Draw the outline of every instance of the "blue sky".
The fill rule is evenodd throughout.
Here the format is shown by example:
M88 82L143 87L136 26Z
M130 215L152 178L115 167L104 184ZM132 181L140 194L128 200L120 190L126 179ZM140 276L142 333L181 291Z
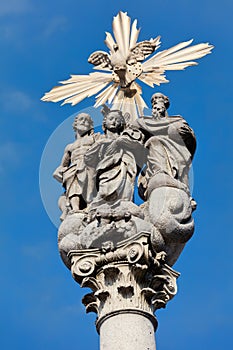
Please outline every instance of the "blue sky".
M69 272L59 258L56 241L57 229L50 220L41 201L39 185L39 168L42 154L49 137L63 121L74 113L94 104L92 98L75 107L41 102L40 97L60 80L68 79L69 74L88 74L92 68L87 61L89 54L98 49L104 50L104 31L111 31L112 18L119 10L127 11L130 16L138 19L141 30L140 40L162 35L162 50L179 42L194 38L196 42L209 42L216 46L213 54L201 59L199 66L189 68L182 72L168 72L169 84L164 84L156 90L167 94L171 101L170 114L181 114L194 129L198 140L198 147L194 162L194 196L198 203L198 208L195 214L196 226L195 234L187 245L175 267L181 274L178 294L168 305L166 309L157 312L159 324L157 335L158 350L230 349L233 345L232 336L233 290L232 267L232 170L232 119L232 21L233 5L230 0L214 1L163 0L123 1L112 2L104 0L83 2L72 0L61 1L9 0L0 3L0 104L1 116L0 169L2 189L1 212L1 300L0 341L2 350L34 349L59 350L69 346L78 349L98 349L98 338L94 325L95 315L86 315L80 299L86 293L73 281ZM143 87L145 100L149 103L152 90ZM62 154L56 154L54 160L59 159ZM70 129L70 141L74 134Z

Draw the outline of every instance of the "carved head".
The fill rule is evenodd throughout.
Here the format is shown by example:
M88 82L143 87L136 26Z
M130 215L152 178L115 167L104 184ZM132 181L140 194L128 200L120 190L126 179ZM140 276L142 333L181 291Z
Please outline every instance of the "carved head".
M83 135L87 133L91 134L93 131L93 121L90 115L86 113L80 113L75 117L73 125L72 125L75 132L82 136Z
M126 124L125 121L124 117L121 111L119 110L109 110L108 112L104 114L103 122L102 127L105 134L106 134L107 130L111 131L111 132L120 134L124 129Z
M160 119L166 117L167 115L166 110L169 108L170 104L169 98L161 93L156 93L151 96L152 111L152 117L156 119Z
M155 119L161 119L167 117L166 108L164 104L162 103L158 103L154 105L152 109L152 118Z
M151 102L152 106L158 103L164 104L167 110L169 108L170 104L169 98L161 93L156 93L154 94L153 94L151 98Z

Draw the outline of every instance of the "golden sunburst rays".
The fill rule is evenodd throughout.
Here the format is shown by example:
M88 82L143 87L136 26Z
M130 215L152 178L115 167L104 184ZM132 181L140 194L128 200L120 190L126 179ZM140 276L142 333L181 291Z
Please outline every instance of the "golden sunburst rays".
M130 113L133 120L139 115L142 115L146 104L142 97L142 91L140 86L136 81L137 79L152 87L168 82L165 76L165 71L170 70L182 70L189 66L197 65L195 60L203 57L211 52L213 46L207 43L190 46L193 40L182 42L166 50L159 52L148 58L160 45L160 37L141 42L137 42L140 30L137 27L137 20L134 20L131 26L131 20L127 13L119 12L113 19L112 30L113 28L113 34L106 32L105 44L110 50L109 54L102 51L97 51L90 56L89 60L97 71L86 75L72 75L68 80L62 81L60 86L56 86L44 95L41 100L56 102L63 101L62 105L68 103L72 105L76 105L84 99L91 96L96 95L96 101L94 106L98 107L108 102L112 108L121 110Z

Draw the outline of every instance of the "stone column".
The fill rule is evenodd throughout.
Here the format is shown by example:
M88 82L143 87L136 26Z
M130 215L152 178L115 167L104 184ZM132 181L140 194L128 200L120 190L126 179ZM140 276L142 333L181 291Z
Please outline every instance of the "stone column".
M120 350L143 350L141 349L156 350L154 332L155 332L154 325L149 318L147 318L143 312L136 312L129 310L123 310L122 313L118 312L109 316L109 317L104 320L99 329L100 333L100 350Z
M149 239L150 233L140 233L129 239L123 241L114 247L112 242L105 242L101 248L71 251L69 255L72 264L71 269L74 279L83 287L87 287L91 288L92 292L84 296L83 303L86 307L87 312L97 312L96 329L100 335L100 350L140 350L144 349L155 350L155 342L154 333L157 327L157 322L154 312L161 307L165 307L167 302L175 295L177 290L176 281L179 274L164 263L165 256L164 252L156 253L151 247Z

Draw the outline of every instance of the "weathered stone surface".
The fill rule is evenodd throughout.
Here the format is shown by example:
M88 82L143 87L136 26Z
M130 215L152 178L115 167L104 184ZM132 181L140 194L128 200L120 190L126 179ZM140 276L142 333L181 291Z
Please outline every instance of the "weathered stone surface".
M156 253L150 245L150 233L142 233L115 245L110 241L103 244L101 249L95 249L75 250L70 252L69 255L72 264L71 269L74 279L83 287L87 287L91 288L93 292L88 294L83 298L83 302L86 307L87 312L96 312L98 316L96 325L98 332L106 320L117 315L130 313L140 315L150 320L156 329L157 322L153 314L157 309L165 307L167 302L177 293L176 279L180 275L165 263L166 252Z
M156 350L154 332L155 330L151 321L142 314L138 313L131 313L128 309L128 313L120 313L118 312L113 316L105 320L105 322L101 325L100 330L100 350L120 350L140 350L144 349L149 350Z
M103 106L103 135L94 133L92 118L83 112L77 116L74 123L75 141L66 147L60 166L54 171L54 177L63 185L65 192L59 197L59 206L62 212L58 238L59 251L64 262L71 271L75 280L83 286L90 287L93 292L85 296L83 301L88 312L94 310L97 314L97 328L101 335L101 350L114 349L155 350L152 326L156 327L154 312L165 305L176 294L176 280L178 273L171 268L178 258L183 248L194 232L194 224L192 213L196 208L196 202L191 196L189 185L189 172L196 147L196 139L193 131L185 120L180 116L168 116L169 98L158 92L152 95L152 116L144 116L143 111L146 105L142 97L142 91L136 80L140 80L152 87L166 82L165 70L181 70L196 64L195 60L209 54L213 47L207 43L189 47L193 40L183 42L169 49L156 54L149 58L160 45L160 37L137 42L139 31L136 20L132 25L127 13L119 12L113 20L113 36L107 32L105 42L110 52L97 51L92 53L88 60L99 71L86 76L73 75L59 86L47 93L41 100L77 104L83 99L98 93L95 107ZM134 199L136 189L144 202L139 207ZM106 101L111 105L111 109L105 105ZM124 341L126 336L128 340L126 347Z
M72 143L66 146L60 166L55 170L53 175L56 180L62 183L65 190L65 193L59 198L59 206L62 211L61 220L64 220L69 211L74 212L85 209L87 205L91 200L95 192L95 187L93 179L94 175L94 169L86 165L84 161L84 155L100 136L99 134L94 134L93 125L93 121L89 115L85 113L81 113L76 116L73 125L75 133L75 141Z
M142 232L148 232L153 250L157 252L166 251L166 263L172 266L179 256L185 244L191 237L194 231L194 222L191 214L195 208L195 203L190 194L188 179L189 170L196 146L195 134L181 116L169 117L166 111L170 103L168 97L160 93L152 95L152 117L141 117L132 123L127 115L123 116L119 110L110 110L106 106L103 110L103 127L104 135L93 134L93 124L90 116L83 114L78 115L75 120L76 141L72 144L67 146L61 165L56 169L54 176L63 183L65 191L60 200L63 211L62 217L63 221L59 229L58 242L60 252L65 265L70 268L68 253L72 250L80 249L101 248L104 243L110 241L115 245ZM140 207L134 202L134 194L136 185L144 202ZM135 178L139 175L137 185Z
M157 321L154 314L157 309L165 307L168 301L173 298L177 291L176 280L180 274L171 268L178 258L186 243L194 233L194 221L191 215L196 206L189 189L188 175L196 145L195 135L184 119L180 116L168 117L169 98L157 92L152 97L152 116L140 118L132 123L130 117L117 110L104 109L103 127L104 135L94 135L90 117L80 115L75 119L76 141L66 148L61 165L55 170L54 177L63 183L65 192L60 198L59 203L62 213L58 236L59 251L65 265L70 269L75 280L83 287L88 287L93 291L82 298L87 312L95 312L97 316L96 327L101 336L100 345L102 350L115 349L140 350L144 348L155 350L154 332L157 326ZM136 186L144 203L139 206L134 202L134 194ZM129 337L127 343L119 339L118 332Z
M63 183L65 191L59 202L63 213L58 235L58 244L61 256L66 266L70 269L75 280L83 287L88 287L93 290L82 299L87 311L97 312L97 329L101 335L101 350L119 347L119 340L113 341L117 330L124 332L124 324L133 317L136 327L131 333L131 348L138 349L145 344L145 336L142 344L133 345L138 334L143 330L148 333L147 348L153 350L155 346L152 328L156 329L157 322L154 314L157 309L164 307L177 291L176 280L179 274L171 268L178 258L186 243L192 236L194 229L192 213L195 208L195 203L190 194L188 179L188 175L196 145L194 133L181 116L169 117L167 111L169 104L169 98L159 93L152 95L152 116L140 118L132 123L128 116L123 116L121 111L104 108L103 129L105 135L94 135L90 116L80 114L75 120L76 141L66 148L61 165L55 170L54 177ZM134 193L137 186L144 203L139 206L134 202ZM106 337L111 330L113 337L109 343Z

